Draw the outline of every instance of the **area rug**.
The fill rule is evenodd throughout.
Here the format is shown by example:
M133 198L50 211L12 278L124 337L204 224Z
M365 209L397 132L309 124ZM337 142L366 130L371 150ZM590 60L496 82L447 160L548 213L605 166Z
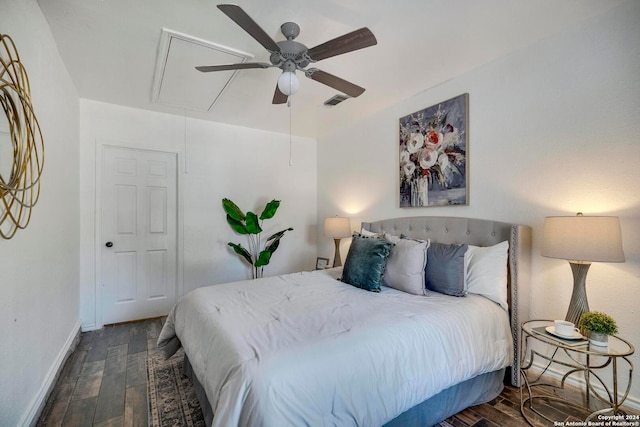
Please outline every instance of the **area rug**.
M183 370L184 354L180 349L176 354L167 360L163 360L160 354L150 355L147 359L147 367L149 414L149 425L153 427L181 426L190 427L204 427L205 424L200 406L193 387L189 379L182 374Z
M148 390L150 411L149 424L153 427L183 427L204 427L205 424L200 406L190 380L182 374L183 370L184 354L182 349L166 361L158 354L147 357ZM438 424L439 427L453 427L449 422L444 421Z

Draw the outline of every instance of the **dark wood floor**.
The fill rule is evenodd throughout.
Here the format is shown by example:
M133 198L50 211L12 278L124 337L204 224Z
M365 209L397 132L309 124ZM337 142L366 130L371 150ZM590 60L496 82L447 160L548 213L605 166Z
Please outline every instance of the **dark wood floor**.
M62 426L66 427L87 426L148 426L148 417L146 359L148 355L156 350L156 341L164 319L152 319L143 321L106 327L101 330L81 334L80 343L63 368L39 421L37 426ZM500 396L488 403L469 408L448 419L443 425L448 424L453 427L488 427L523 426L527 424L520 411L520 390L513 387L506 387ZM583 421L585 414L559 402L551 402L540 406L541 411L552 420L548 421L529 411L535 426L554 426L553 421ZM561 397L580 401L584 398L578 390L571 389L563 392Z
M98 331L82 333L78 346L66 362L39 420L38 426L62 426L66 427L87 426L148 426L147 384L146 361L148 354L156 349L156 341L162 326L162 319L153 319L144 321L105 327Z

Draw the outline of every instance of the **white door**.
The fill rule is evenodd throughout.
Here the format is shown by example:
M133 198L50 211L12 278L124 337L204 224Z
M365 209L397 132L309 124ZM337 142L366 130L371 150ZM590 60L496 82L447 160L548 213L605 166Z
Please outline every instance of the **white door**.
M103 324L113 323L166 315L176 301L177 287L176 273L177 253L177 159L175 153L171 153L104 146L103 157L101 200L102 208L101 299Z

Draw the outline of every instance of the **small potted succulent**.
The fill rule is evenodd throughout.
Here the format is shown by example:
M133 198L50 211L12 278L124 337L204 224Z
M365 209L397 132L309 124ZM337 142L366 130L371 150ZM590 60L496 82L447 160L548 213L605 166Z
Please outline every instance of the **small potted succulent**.
M618 332L618 328L614 319L608 315L601 312L591 311L583 314L582 315L579 322L579 328L583 331L587 333L590 343L599 346L608 346L608 336Z

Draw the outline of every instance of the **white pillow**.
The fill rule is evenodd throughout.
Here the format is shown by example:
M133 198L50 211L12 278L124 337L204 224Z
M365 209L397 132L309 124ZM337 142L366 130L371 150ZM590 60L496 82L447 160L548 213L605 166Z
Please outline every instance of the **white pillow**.
M393 235L389 233L383 233L381 237L391 242L392 243L396 244L401 240L401 236L399 236Z
M507 293L507 270L508 250L509 246L508 241L504 241L493 246L487 247L481 247L469 245L465 255L466 273L466 285L468 293L482 295L491 300L497 303L504 309L508 310Z
M379 238L383 237L383 233L375 233L370 231L363 228L361 228L360 236L371 238L372 237L377 238Z
M401 291L417 295L425 295L425 268L427 260L427 249L430 243L423 241L419 241L408 239L401 239L385 233L385 239L391 241L396 244L391 249L383 277L383 284Z

